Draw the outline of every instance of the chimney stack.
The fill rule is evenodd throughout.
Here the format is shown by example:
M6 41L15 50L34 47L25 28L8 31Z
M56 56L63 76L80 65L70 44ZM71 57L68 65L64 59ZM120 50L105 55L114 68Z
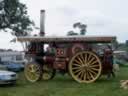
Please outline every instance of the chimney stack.
M44 36L45 34L45 10L41 10L40 13L40 36Z

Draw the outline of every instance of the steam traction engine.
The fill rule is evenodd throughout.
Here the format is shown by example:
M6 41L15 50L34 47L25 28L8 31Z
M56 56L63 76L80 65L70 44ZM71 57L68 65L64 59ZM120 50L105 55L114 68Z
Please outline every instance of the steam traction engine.
M54 37L47 37L45 36L41 37L36 36L32 37L20 37L19 36L18 41L23 42L26 44L26 58L30 58L27 60L29 61L25 68L25 75L28 81L35 82L41 79L46 80L52 79L55 76L56 70L59 70L60 72L69 73L72 77L75 80L80 83L91 83L95 81L103 74L108 74L112 72L113 56L113 52L111 47L112 43L116 38L116 37L109 36L97 37L77 36ZM45 45L47 45L47 48L44 48Z

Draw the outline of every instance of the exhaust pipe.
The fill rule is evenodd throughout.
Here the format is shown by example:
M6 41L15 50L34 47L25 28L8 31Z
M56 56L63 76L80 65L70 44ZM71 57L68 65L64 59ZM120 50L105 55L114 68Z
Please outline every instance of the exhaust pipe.
M40 13L40 36L44 36L45 34L45 10L41 10Z

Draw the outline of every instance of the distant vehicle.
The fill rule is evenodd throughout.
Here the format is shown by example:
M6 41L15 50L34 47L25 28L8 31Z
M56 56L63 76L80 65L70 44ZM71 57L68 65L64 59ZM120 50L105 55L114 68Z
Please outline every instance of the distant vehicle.
M24 65L23 64L11 63L5 63L4 66L5 66L7 70L11 71L18 72L22 71L24 69Z
M8 71L0 70L0 84L15 84L18 76L17 75L15 72Z
M6 70L7 69L4 65L0 64L0 70Z
M122 54L126 54L128 52L124 51L117 50L113 52L115 56L116 55L119 54L117 55Z
M24 56L24 52L14 51L1 51L0 54L0 61L3 62L9 62L20 63L24 63L25 61Z

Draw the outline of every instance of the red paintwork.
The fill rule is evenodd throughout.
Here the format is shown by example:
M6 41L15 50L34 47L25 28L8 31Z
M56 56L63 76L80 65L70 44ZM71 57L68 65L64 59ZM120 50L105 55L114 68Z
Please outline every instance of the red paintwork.
M105 38L101 37L100 38L96 37L95 38L91 37L81 37L83 38L78 37L68 38L69 37L63 38L47 38L43 37L45 38L34 38L34 40L44 40L46 42L50 42L49 44L49 48L46 49L49 49L50 47L50 50L48 50L44 53L41 53L43 49L43 46L44 42L32 42L32 46L29 46L28 49L27 54L33 54L34 56L43 58L43 60L42 59L39 61L43 61L46 65L47 64L54 68L54 69L67 70L68 66L69 63L71 59L77 52L82 51L92 51L96 53L101 58L102 66L102 73L105 74L111 72L113 68L112 62L112 50L111 50L108 48L104 48L103 55L104 56L100 56L98 53L98 50L101 48L94 48L96 47L92 44L95 44L97 42L111 42L113 38L111 36L110 38L108 37ZM47 39L56 41L58 42L47 41ZM26 40L29 39L33 40L33 38L26 38ZM69 41L69 43L67 39L72 40L73 40L73 42ZM51 51L52 48L55 51ZM57 41L59 40L62 41L62 42ZM97 41L94 43L95 39ZM66 42L63 42L64 40Z

